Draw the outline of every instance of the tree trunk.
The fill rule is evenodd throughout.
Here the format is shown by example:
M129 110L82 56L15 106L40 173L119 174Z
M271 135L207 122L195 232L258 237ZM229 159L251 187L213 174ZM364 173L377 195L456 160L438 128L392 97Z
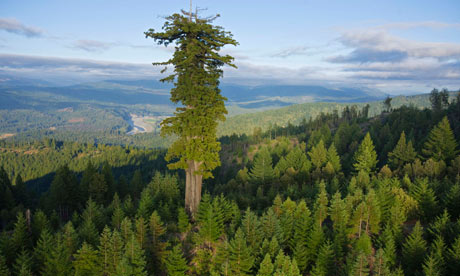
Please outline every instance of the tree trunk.
M189 213L193 216L197 212L199 204L201 200L202 180L203 180L203 176L195 173L198 169L202 162L194 161L192 160L188 162L188 167L186 170L186 183L185 206Z

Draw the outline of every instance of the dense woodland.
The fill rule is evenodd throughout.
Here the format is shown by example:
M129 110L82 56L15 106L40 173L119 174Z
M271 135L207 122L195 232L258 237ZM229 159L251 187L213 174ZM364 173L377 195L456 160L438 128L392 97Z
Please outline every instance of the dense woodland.
M167 170L163 151L116 146L85 144L48 139L34 142L1 141L0 200L2 234L0 238L0 275L361 275L459 275L460 268L460 95L450 102L444 91L433 90L430 97L431 109L418 109L409 105L391 109L391 101L387 101L382 113L370 118L368 107L346 108L282 127L273 127L266 131L255 128L252 135L233 135L220 138L222 166L213 171L214 178L205 181L204 194L197 213L193 219L184 210L184 175Z

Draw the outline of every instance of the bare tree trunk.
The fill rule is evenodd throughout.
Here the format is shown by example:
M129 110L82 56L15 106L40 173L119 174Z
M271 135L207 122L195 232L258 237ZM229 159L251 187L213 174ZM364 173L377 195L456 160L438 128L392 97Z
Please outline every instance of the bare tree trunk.
M202 162L198 162L193 160L188 162L188 167L186 171L186 184L185 205L186 209L192 216L197 212L199 204L201 200L202 181L203 179L202 175L196 174L195 173L200 166Z

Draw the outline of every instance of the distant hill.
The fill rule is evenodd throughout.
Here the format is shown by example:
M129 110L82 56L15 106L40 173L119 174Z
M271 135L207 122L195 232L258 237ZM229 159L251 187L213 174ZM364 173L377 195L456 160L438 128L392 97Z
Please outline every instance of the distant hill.
M370 104L369 117L375 116L383 111L383 100L380 101L348 103L328 102L322 102L298 104L277 109L273 109L252 113L242 114L230 117L223 123L219 125L218 132L219 136L235 134L252 134L255 127L260 127L263 131L268 130L272 125L285 126L289 123L296 125L300 124L303 119L308 120L316 117L321 113L332 113L335 109L341 114L342 110L347 106L355 106L360 111L366 104ZM408 106L412 105L418 108L429 108L431 105L429 98L429 94L422 94L413 96L398 96L393 98L391 103L393 108L397 108L404 105ZM451 98L456 97L456 93L451 93Z

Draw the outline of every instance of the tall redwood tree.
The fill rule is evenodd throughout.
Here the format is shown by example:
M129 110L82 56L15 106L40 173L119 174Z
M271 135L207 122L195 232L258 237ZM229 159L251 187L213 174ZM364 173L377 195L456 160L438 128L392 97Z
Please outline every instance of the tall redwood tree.
M202 179L212 177L211 171L220 165L219 153L221 144L217 141L216 131L219 121L224 121L227 113L224 103L226 98L221 95L219 87L219 79L223 74L222 66L227 65L237 68L233 63L234 58L228 55L220 55L219 52L223 46L230 44L235 46L239 44L232 38L232 33L224 31L222 27L211 24L214 18L200 19L194 14L183 12L183 15L177 13L167 17L161 32L150 29L145 33L146 37L153 38L158 44L168 46L171 42L176 44L174 55L168 61L153 63L153 65L170 65L174 66L174 72L160 81L165 82L173 82L175 87L171 89L171 101L179 106L173 116L162 121L162 135L174 135L178 137L169 149L166 157L167 161L175 161L167 166L171 169L184 169L186 173L186 183L185 206L192 215L196 212L201 198Z

